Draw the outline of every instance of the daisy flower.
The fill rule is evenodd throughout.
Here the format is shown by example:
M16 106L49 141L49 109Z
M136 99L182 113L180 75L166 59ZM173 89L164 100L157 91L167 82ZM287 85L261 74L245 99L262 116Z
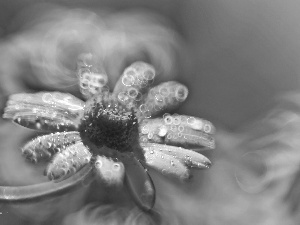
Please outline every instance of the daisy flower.
M49 162L44 173L52 181L40 184L18 187L0 187L0 201L8 201L13 202L26 201L61 194L81 185L83 181L97 179L108 185L126 185L135 203L142 209L147 211L153 208L155 201L155 186L148 172L149 168L155 169L165 175L183 180L187 180L190 176L191 169L207 169L211 164L210 160L198 152L201 150L214 148L215 144L213 136L215 128L209 121L191 116L165 113L178 107L188 96L188 90L186 86L174 81L165 82L153 87L151 85L155 77L155 71L154 67L144 62L135 62L125 69L112 92L107 88L108 76L95 66L96 61L92 54L82 54L78 61L77 70L80 90L86 102L67 93L55 92L23 93L10 95L3 117L11 120L17 124L28 128L51 133L37 137L27 143L22 149L23 154L28 160L37 163L45 161Z

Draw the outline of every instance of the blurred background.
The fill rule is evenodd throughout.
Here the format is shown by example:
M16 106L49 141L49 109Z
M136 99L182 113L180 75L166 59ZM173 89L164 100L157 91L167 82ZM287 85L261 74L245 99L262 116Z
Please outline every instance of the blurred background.
M160 175L153 174L158 194L156 210L162 215L161 224L221 225L226 224L299 224L298 203L300 199L299 171L300 159L299 149L300 119L299 87L300 55L300 2L292 0L281 1L277 0L217 0L213 1L195 0L162 0L142 1L138 0L54 1L0 1L0 105L2 112L8 95L19 92L54 91L69 92L80 97L75 74L77 55L84 51L90 51L102 58L103 66L108 75L111 89L125 67L137 60L144 60L153 64L158 72L157 83L172 79L182 82L189 87L189 98L176 112L206 118L217 126L217 149L206 154L213 160L213 167L207 171L195 171L193 180L187 184L161 179ZM59 203L43 202L38 204L16 206L0 205L0 224L151 224L136 211L123 208L115 208L109 201L102 205L92 203L93 195L83 190L69 198L61 197ZM42 169L28 164L22 157L19 150L23 143L36 134L1 119L0 138L0 184L16 185L42 182L46 180L41 174Z

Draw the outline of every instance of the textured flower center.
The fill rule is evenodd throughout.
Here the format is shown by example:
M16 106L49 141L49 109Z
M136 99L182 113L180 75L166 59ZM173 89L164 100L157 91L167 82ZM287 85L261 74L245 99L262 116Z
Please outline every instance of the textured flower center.
M91 148L91 152L92 150L94 154L104 153L102 152L94 152L101 148L105 146L109 148L114 149L120 152L132 151L132 146L137 143L138 137L138 123L133 109L127 107L111 97L107 95L108 96L98 96L88 102L86 108L84 116L79 127L79 131L82 139L84 143L88 145L91 143L98 147L97 149Z

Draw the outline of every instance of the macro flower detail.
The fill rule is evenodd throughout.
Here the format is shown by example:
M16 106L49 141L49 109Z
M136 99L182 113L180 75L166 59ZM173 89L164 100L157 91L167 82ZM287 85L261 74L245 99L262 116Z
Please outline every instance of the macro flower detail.
M147 169L152 168L166 175L175 177L184 180L189 178L191 169L207 169L211 164L210 160L198 152L202 150L215 148L215 142L213 136L215 128L209 121L195 117L175 114L171 115L165 112L174 109L188 97L188 89L183 85L174 81L165 82L151 88L155 75L155 70L153 66L143 62L136 62L126 68L111 93L107 86L107 75L97 68L92 54L84 54L79 58L77 72L80 90L86 102L66 93L52 92L26 93L10 95L3 117L25 127L37 130L47 131L52 133L35 138L23 146L22 152L25 157L35 163L43 161L49 162L44 172L52 182L41 187L12 189L6 188L5 192L0 187L0 199L15 200L34 198L64 191L79 184L82 180L91 177L99 179L108 185L126 185L134 200L139 207L145 210L150 210L155 204L155 188Z

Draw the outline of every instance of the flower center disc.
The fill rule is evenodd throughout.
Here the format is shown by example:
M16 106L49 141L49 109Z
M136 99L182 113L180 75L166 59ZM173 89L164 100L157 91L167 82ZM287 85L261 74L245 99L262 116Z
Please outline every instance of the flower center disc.
M130 109L116 100L110 96L106 95L107 96L101 95L103 96L97 96L88 101L87 104L84 116L79 126L79 131L82 139L85 144L89 145L89 143L96 145L98 149L105 146L109 148L114 149L120 152L125 152L132 151L132 145L134 145L138 139L138 122L133 109ZM94 154L98 154L100 152L93 152ZM92 151L95 151L94 148L91 148Z

